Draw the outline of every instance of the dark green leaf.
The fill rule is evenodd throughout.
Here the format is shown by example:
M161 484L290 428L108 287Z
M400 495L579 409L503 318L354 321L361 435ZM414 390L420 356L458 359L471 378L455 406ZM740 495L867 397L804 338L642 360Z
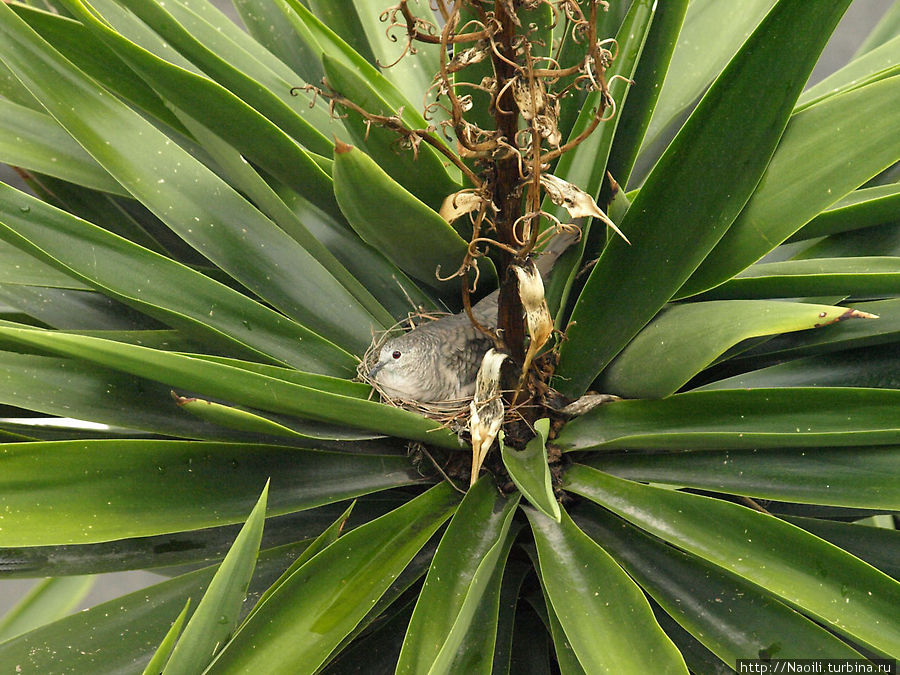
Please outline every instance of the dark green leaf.
M464 671L459 670L460 664L455 662L456 653L466 648L466 639L478 639L470 630L489 583L502 568L509 548L508 536L519 499L518 495L508 499L501 498L490 477L483 477L466 493L444 535L433 560L412 616L397 666L397 673L428 673L483 672L486 665L490 671L490 660L476 664L470 662Z
M528 509L527 513L534 533L540 564L540 574L551 604L580 663L588 673L687 672L682 657L657 624L641 591L608 554L579 529L564 511L560 524L537 511ZM633 648L640 641L641 649Z
M727 664L734 664L737 659L794 658L861 658L861 655L826 630L747 581L698 557L677 550L589 502L582 502L575 516L579 525L621 564L632 577L679 623Z
M900 584L838 548L772 516L716 499L648 486L616 478L587 467L575 465L565 474L566 487L613 511L635 525L683 549L733 573L781 597L823 623L827 627L885 654L896 654L900 645L900 630L893 618L900 598Z
M709 448L733 449L748 448L884 445L900 442L900 417L897 412L900 401L900 390L833 388L794 388L784 389L729 390L688 392L660 400L626 400L605 404L570 422L561 432L555 443L567 451L606 448L704 449Z
M587 464L622 478L683 487L690 487L766 499L826 505L900 510L900 446L712 451L657 454L602 454L588 460Z
M593 379L670 298L713 248L748 200L777 145L801 87L831 31L849 2L845 0L811 4L797 0L781 0L741 49L706 95L652 172L619 225L633 243L632 247L617 239L611 242L593 269L573 311L566 341L562 345L554 386L572 398L585 392ZM767 107L761 111L755 98L761 90L767 92Z

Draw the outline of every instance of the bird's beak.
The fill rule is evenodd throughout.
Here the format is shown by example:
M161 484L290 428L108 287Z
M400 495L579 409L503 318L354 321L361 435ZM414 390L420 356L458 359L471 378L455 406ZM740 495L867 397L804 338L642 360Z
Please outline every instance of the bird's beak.
M374 379L377 373L382 369L386 362L383 361L378 363L368 372L368 376L370 379Z

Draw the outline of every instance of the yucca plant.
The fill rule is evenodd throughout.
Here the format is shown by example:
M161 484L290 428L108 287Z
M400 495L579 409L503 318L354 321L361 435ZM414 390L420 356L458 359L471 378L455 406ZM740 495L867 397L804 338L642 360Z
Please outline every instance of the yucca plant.
M900 183L900 2L896 4L846 67L805 92L802 87L849 0L609 0L475 0L384 6L387 0L234 0L244 31L205 0L7 0L0 4L0 160L18 168L34 194L0 184L0 437L0 559L6 577L52 577L1 625L0 662L9 672L566 673L729 672L740 658L894 658L900 655L898 536L891 513L900 506ZM488 331L509 362L500 382L505 433L484 443L487 470L470 486L472 428L380 401L355 374L374 338L413 312L455 311L500 285L500 333ZM519 270L555 230L575 227L582 236L559 260L542 297L559 333L543 347L523 312ZM78 614L51 621L84 586L81 574L152 568L171 579ZM552 196L548 182L605 209L627 242Z

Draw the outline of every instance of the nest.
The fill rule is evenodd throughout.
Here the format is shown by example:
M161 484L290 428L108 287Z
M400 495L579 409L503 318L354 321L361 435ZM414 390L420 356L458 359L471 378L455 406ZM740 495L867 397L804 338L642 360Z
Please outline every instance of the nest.
M376 364L382 347L388 340L416 327L422 323L437 320L449 314L445 312L419 312L410 314L407 318L397 323L387 330L374 333L371 344L363 356L357 367L357 379L370 385L380 397L383 403L415 412L434 420L455 432L459 432L468 429L469 413L469 403L473 400L471 396L458 399L427 403L402 399L389 395L368 374Z

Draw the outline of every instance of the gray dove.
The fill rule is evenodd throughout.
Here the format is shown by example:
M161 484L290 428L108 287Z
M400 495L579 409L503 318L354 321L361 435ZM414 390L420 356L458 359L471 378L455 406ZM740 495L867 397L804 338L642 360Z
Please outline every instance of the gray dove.
M382 347L377 362L368 374L388 396L406 401L429 403L462 399L473 394L477 373L484 355L494 343L473 326L466 313L462 311L421 325L403 335L390 339ZM558 257L576 238L574 234L562 233L555 237L535 262L541 275L546 278ZM486 296L473 307L473 314L479 323L488 328L495 329L497 322L499 289Z

